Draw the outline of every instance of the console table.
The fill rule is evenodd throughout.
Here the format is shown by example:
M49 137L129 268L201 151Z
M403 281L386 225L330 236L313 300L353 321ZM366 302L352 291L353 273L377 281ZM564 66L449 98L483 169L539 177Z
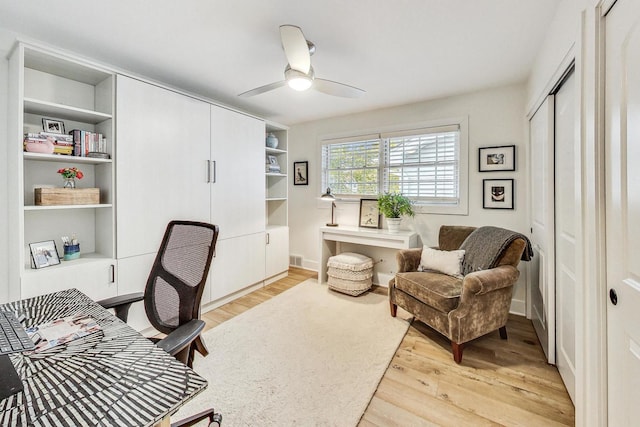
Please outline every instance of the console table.
M395 249L405 249L418 247L418 234L412 231L404 230L394 233L381 229L373 229L351 226L325 227L320 227L320 244L321 242L319 273L319 283L327 283L327 270L326 266L329 258L341 252L340 245L341 242L377 247Z

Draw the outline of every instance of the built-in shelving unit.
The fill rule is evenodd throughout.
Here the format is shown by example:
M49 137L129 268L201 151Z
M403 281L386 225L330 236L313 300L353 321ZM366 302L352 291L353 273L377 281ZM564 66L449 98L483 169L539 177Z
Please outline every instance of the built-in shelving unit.
M289 237L288 220L288 173L289 169L288 160L288 129L284 126L266 122L266 135L271 133L279 139L277 148L265 147L265 156L275 156L281 169L279 173L266 171L265 175L266 189L265 193L266 213L266 230L267 240L266 263L265 267L266 277L272 280L278 279L288 268Z
M10 296L14 299L47 291L49 285L52 290L73 286L81 288L91 296L115 295L114 273L115 251L114 173L115 167L112 159L94 158L23 152L23 137L25 133L36 133L43 130L43 118L64 121L65 133L77 129L103 134L107 139L107 151L113 159L114 151L115 73L90 63L24 43L18 43L10 55L10 114L9 125L10 187L10 240L12 248L10 256ZM34 188L62 187L62 179L57 170L65 167L78 167L85 176L77 182L77 188L100 188L100 204L39 206L34 202ZM33 269L29 243L53 240L56 244L59 257L63 260L63 245L60 237L74 234L79 239L82 258L71 261L64 261L59 265L38 269ZM105 287L92 293L90 288L99 286L106 281ZM106 268L110 265L111 276L107 279Z

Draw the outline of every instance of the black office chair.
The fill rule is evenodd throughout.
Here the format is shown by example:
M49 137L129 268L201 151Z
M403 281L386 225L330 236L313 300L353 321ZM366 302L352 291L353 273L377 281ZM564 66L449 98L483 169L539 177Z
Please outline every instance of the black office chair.
M114 308L117 317L126 322L131 304L138 301L144 301L145 311L152 326L162 333L166 334L165 338L155 339L156 345L192 368L195 350L207 357L208 352L200 336L205 324L199 317L201 299L215 248L219 231L218 226L206 223L186 221L171 221L168 225L147 281L144 293L137 293L119 296L99 301L104 308ZM172 425L187 426L208 417L213 422L220 424L221 417L210 410Z
M186 221L171 221L168 225L147 281L144 293L136 293L114 297L98 302L105 308L114 308L117 317L126 322L131 304L143 300L147 317L154 328L168 336L155 340L157 345L192 368L194 350L198 350L205 357L208 353L199 336L206 323L199 319L201 299L215 247L219 230L217 226L205 223Z

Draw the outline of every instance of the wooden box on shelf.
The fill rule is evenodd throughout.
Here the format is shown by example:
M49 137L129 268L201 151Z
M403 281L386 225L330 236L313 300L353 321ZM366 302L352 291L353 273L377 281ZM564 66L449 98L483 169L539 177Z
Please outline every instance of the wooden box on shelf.
M67 205L86 205L99 204L100 196L100 188L84 188L80 189L62 188L35 188L35 205L42 206Z

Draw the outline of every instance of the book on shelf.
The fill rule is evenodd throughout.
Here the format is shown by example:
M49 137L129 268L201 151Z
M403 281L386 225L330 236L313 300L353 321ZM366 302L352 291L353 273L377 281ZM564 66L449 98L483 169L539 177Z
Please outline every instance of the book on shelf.
M100 153L107 154L107 143L106 138L100 133L96 133L79 129L75 129L70 132L74 146L73 155L84 157L89 157L89 153Z
M25 330L36 346L34 352L40 352L85 336L98 331L102 329L92 317L82 313L77 313L74 315L58 319L39 325L30 327Z

